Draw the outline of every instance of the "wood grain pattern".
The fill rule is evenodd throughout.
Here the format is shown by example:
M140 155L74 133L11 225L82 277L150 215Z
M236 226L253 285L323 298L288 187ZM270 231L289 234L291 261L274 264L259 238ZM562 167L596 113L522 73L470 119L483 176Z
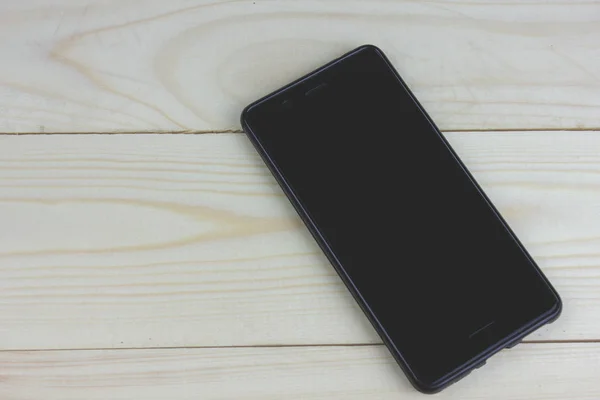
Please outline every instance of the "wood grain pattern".
M138 399L152 400L215 399L379 399L422 399L423 395L413 390L383 345L366 347L227 349L176 349L121 351L0 352L0 398L13 400ZM490 360L486 366L439 394L435 398L468 400L483 399L513 400L532 399L596 399L600 397L600 387L597 383L597 372L600 367L600 346L596 344L527 344L501 353Z
M4 349L88 348L353 343L376 343L380 341L300 222L295 213L243 134L215 135L80 135L0 136L0 346ZM600 135L583 132L449 134L449 139L554 284L565 300L565 312L559 321L532 336L530 340L600 340L600 252Z
M596 43L600 33L600 4L596 1L448 1L330 0L276 1L156 0L90 1L64 0L5 0L0 3L0 132L90 132L219 130L238 129L238 116L244 104L356 46L368 42L382 46L442 129L503 129L600 128L600 50Z

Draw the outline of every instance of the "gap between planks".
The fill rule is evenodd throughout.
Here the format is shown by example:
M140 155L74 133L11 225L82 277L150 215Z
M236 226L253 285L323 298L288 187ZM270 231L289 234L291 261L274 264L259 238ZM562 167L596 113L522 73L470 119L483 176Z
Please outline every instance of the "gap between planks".
M53 352L76 351L127 351L150 350L169 350L192 349L243 349L266 348L309 348L342 347L383 347L384 343L351 343L347 344L339 343L318 343L316 344L273 344L251 345L235 345L213 346L162 346L140 347L104 347L82 348L69 348L25 349L0 349L0 353L29 352ZM524 340L520 344L533 344L537 345L554 344L589 344L600 343L600 339L583 339L581 340Z
M214 134L228 134L245 133L240 129L223 129L221 130L186 130L164 131L136 131L88 132L90 131L82 132L0 132L0 136L19 136L34 135L41 136L64 135L140 135L149 134L172 135L191 135ZM508 132L591 132L596 132L600 131L600 127L581 128L575 127L573 128L531 128L527 129L519 128L497 129L458 129L442 130L443 133L470 133L493 132L497 133Z
M166 131L121 131L103 132L99 131L95 132L20 132L0 132L0 136L47 136L70 135L142 135L146 134L175 135L190 135L213 134L220 134L243 133L243 130L239 129L223 129L221 130L188 130Z

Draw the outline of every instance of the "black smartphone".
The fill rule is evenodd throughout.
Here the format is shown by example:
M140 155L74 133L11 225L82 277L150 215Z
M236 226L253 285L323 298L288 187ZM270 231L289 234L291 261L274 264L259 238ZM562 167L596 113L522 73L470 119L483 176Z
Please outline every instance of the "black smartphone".
M333 266L366 314L415 388L426 393L437 392L484 364L489 357L504 348L514 346L526 335L559 317L562 307L559 296L479 186L380 49L366 44L248 106L243 112L241 120L245 131Z

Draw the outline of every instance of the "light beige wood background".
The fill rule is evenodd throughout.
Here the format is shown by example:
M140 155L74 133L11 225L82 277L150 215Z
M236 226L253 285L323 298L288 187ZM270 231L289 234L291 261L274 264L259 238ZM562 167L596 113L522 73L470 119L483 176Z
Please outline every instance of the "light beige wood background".
M296 344L380 343L377 337L243 134L197 135L89 135L0 136L0 219L5 227L0 242L0 271L2 289L0 342L4 348L21 349L205 346ZM564 298L566 311L560 320L532 336L531 341L600 339L599 247L600 237L600 136L592 132L529 132L501 133L448 133L448 138Z
M208 131L238 129L239 112L248 102L354 47L370 41L385 50L443 130L600 128L600 47L600 8L597 1L491 1L303 0L195 0L116 0L108 1L50 0L5 0L0 3L0 132Z
M455 148L562 295L566 307L560 320L527 338L526 342L493 358L487 365L437 397L452 399L600 399L600 281L600 108L599 73L600 1L452 1L342 0L136 1L7 0L0 5L0 399L229 399L238 398L367 399L420 398L411 388L307 232L239 129L238 114L246 103L359 44L370 42L382 46L443 130ZM164 135L168 132L204 132L197 135ZM134 135L102 135L121 131Z
M402 393L414 395L345 289L306 232L274 181L242 134L206 134L202 135L52 135L4 136L0 138L0 213L3 226L0 244L1 326L0 342L6 351L0 354L4 390L25 399L47 390L58 398L88 398L86 388L106 385L89 396L169 398L165 393L172 388L180 399L202 394L212 398L285 394L290 397L365 396L384 398ZM461 384L463 389L443 395L485 398L484 393L496 392L500 398L544 397L543 393L600 394L595 376L600 362L598 312L598 242L600 225L599 156L600 136L593 132L450 133L446 135L561 293L566 306L563 318L528 338L527 343L507 352ZM118 349L122 351L67 351L63 349ZM222 386L235 381L235 388ZM148 352L127 350L148 348Z
M3 367L0 397L7 399L89 400L122 399L257 399L349 399L353 400L372 399L385 400L426 398L410 386L383 346L339 347L224 349L160 349L109 351L10 352L0 354L0 363ZM538 344L525 346L498 354L486 367L475 371L467 378L447 389L435 398L468 400L483 399L511 400L534 399L597 399L600 395L597 372L600 368L598 344Z

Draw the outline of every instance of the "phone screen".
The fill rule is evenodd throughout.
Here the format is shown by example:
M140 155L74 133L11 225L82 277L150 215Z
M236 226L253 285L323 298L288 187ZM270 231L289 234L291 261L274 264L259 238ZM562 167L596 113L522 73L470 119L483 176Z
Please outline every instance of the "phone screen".
M367 47L249 108L246 114L246 123L267 159L310 226L333 263L341 269L384 334L420 383L433 384L546 313L556 308L559 300L530 258L514 238L383 56L375 49Z

